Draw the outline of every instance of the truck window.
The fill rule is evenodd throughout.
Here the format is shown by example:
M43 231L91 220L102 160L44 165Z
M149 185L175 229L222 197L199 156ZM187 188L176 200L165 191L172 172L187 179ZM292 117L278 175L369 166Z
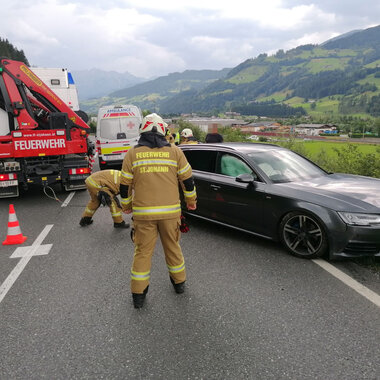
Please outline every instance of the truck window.
M131 117L123 118L116 117L114 118L108 118L100 120L100 137L112 140L116 140L119 133L125 133L126 139L134 138L138 134L138 130L140 122L139 119Z

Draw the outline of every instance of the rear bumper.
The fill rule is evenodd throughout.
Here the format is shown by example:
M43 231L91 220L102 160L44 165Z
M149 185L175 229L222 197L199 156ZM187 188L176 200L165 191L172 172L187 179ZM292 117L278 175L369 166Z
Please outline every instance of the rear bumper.
M19 191L18 182L17 185L5 186L0 186L0 198L17 197L19 196Z
M122 166L123 161L122 159L114 160L103 160L100 156L99 158L99 163L102 167L113 168L119 168L119 170Z

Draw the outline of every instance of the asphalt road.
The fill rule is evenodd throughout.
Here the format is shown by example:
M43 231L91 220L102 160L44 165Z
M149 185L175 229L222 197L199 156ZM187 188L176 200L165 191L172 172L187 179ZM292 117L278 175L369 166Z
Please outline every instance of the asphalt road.
M170 284L161 246L158 242L153 262L150 288L144 308L140 310L133 309L129 286L129 272L133 255L133 247L128 230L114 230L108 209L99 209L91 226L80 228L78 223L88 198L86 191L77 191L67 206L46 197L42 191L35 190L20 198L0 199L0 230L1 242L6 238L9 203L13 203L22 232L29 239L21 246L0 246L0 286L6 282L10 275L24 258L11 258L17 248L29 246L34 253L0 303L0 379L270 379L373 380L380 379L380 308L311 261L292 257L278 244L190 218L191 231L180 239L189 275L185 294L177 295ZM349 261L335 264L380 295L379 278ZM64 202L69 193L57 192L58 197ZM46 233L42 241L41 231Z

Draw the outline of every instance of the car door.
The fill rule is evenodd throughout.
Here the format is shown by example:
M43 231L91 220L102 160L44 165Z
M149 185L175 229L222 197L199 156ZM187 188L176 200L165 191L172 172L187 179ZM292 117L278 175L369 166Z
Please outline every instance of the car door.
M209 207L214 211L212 217L221 222L267 236L268 232L265 227L266 223L262 223L264 210L263 206L266 200L266 184L262 182L250 165L243 157L229 152L219 152L217 157L216 166L216 173L210 178L209 182L210 190L214 195L209 197L211 198ZM251 174L255 180L253 183L242 183L235 180L239 174Z
M197 209L193 213L206 217L210 217L213 211L210 205L210 199L211 195L215 195L210 190L210 179L215 173L215 168L217 152L215 151L204 149L184 149L183 150L186 157L191 166L195 183L197 195Z

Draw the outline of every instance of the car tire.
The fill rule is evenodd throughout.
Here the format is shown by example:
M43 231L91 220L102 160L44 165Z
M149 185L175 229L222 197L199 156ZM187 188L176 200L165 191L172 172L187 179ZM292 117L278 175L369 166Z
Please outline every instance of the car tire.
M319 257L323 255L327 252L328 246L327 238L323 224L313 215L301 211L288 213L281 221L279 231L281 241L289 252L295 256L303 258L311 259Z

